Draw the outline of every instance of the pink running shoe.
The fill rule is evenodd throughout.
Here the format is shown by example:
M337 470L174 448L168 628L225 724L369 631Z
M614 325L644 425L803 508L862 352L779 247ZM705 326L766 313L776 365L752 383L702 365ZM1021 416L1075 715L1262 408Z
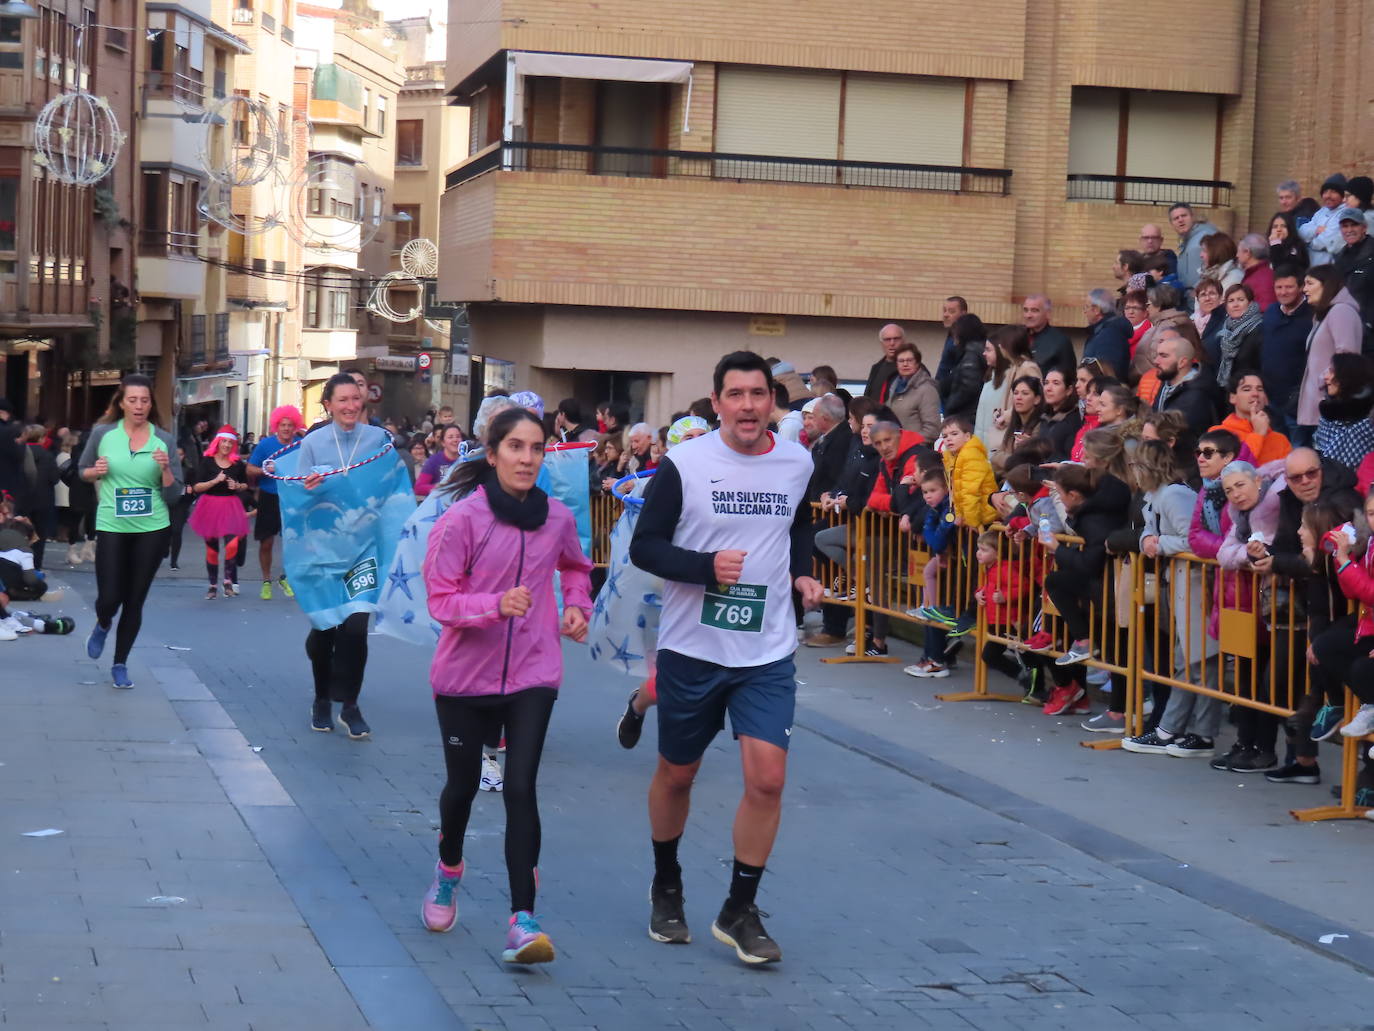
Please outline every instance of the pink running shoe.
M554 948L550 939L541 929L533 914L527 911L518 911L512 915L505 948L502 957L505 962L517 964L529 964L551 962L555 957Z
M422 922L428 930L441 933L450 931L456 924L458 913L456 893L464 871L464 864L460 863L456 872L451 872L440 863L436 863L434 879L422 903Z

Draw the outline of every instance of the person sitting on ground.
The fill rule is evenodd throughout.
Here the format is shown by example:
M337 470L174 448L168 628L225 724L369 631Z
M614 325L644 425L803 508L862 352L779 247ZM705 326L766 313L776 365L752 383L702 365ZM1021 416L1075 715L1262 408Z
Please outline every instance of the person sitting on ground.
M1258 465L1284 459L1293 448L1286 436L1274 430L1262 377L1258 370L1234 374L1230 385L1229 398L1233 411L1218 427L1234 433L1250 449Z

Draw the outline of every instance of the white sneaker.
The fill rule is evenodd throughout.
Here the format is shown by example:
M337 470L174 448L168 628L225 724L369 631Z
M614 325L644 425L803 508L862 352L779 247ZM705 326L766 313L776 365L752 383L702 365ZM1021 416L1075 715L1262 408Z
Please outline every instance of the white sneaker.
M482 773L479 787L483 790L498 792L502 791L504 783L501 768L494 756L484 755L482 765Z
M0 641L11 641L16 640L19 635L15 630L11 629L6 625L10 620L0 620Z
M918 678L947 678L950 674L948 667L944 664L924 659L918 663L904 667L903 673Z
M852 656L856 654L856 645L854 641L851 641L846 645L844 654Z
M0 620L0 629L7 631L14 636L4 639L12 640L20 635L27 634L32 632L32 628L24 625L15 616L10 616Z
M1361 706L1350 722L1340 728L1340 732L1343 736L1352 738L1363 737L1374 732L1374 705L1366 704Z
M1067 666L1081 663L1093 657L1093 648L1090 640L1085 639L1081 641L1071 642L1069 649L1056 660L1056 666Z

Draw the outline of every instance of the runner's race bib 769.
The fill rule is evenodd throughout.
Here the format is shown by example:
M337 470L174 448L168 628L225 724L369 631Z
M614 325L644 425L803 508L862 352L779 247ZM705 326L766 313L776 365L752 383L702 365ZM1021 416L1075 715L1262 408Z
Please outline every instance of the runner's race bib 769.
M767 590L767 585L736 584L727 586L718 584L715 589L708 588L705 593L700 624L725 631L757 633L762 633Z
M117 518L131 518L151 515L153 508L153 490L147 487L132 487L128 488L114 488L114 513Z

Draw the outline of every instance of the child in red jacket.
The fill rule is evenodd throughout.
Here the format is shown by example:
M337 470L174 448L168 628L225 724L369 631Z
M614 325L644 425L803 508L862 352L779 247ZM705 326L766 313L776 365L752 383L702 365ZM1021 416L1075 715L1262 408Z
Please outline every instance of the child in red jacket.
M999 545L1007 547L1002 535L990 531L979 534L974 558L984 571L982 585L975 595L975 601L986 609L986 622L988 631L1004 638L1017 635L1022 617L1020 602L1026 592L1024 572L1020 562L999 557ZM981 658L989 667L1018 680L1023 671L1020 663L1008 653L1006 645L989 640L984 645Z

